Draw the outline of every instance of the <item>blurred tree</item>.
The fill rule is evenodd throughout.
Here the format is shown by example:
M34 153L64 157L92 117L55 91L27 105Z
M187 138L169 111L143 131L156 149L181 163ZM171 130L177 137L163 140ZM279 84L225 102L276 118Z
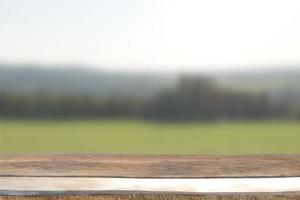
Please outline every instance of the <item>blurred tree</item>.
M140 97L113 96L102 98L97 98L84 95L66 95L50 93L45 91L30 94L28 93L18 94L6 92L0 92L0 117L31 117L40 118L71 117L141 117L146 119L163 120L179 120L183 121L192 120L221 120L244 119L259 119L271 117L289 117L292 109L287 105L274 104L270 101L268 95L261 93L240 92L217 87L212 80L206 77L198 76L181 76L176 87L166 90L160 92L156 97L144 99Z
M145 112L146 117L151 118L172 120L205 120L228 119L255 119L268 117L270 114L271 104L267 95L265 94L251 94L238 92L234 92L219 88L215 86L213 81L205 77L194 76L190 77L186 76L180 79L176 88L169 91L163 92L155 99L151 102Z

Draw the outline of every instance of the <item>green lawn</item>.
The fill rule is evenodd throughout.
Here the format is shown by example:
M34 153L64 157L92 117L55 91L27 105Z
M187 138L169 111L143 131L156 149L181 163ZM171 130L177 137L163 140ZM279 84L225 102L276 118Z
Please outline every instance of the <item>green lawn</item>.
M133 120L90 120L50 121L0 120L0 153L18 152L82 152L105 153L166 154L256 154L283 153L300 153L300 123L294 122L238 122L216 123L195 123L181 124L172 123L160 124L150 123Z

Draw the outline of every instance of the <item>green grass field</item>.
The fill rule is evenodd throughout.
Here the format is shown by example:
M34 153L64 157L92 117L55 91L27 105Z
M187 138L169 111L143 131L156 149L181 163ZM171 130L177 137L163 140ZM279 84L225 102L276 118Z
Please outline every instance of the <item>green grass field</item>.
M137 121L135 120L87 120L53 121L9 120L0 120L0 153L39 152L37 153L53 152L111 153L157 154L258 154L281 153L300 153L300 122L279 122L275 121L259 122L237 122L215 123L193 123L183 124L169 123L163 124Z

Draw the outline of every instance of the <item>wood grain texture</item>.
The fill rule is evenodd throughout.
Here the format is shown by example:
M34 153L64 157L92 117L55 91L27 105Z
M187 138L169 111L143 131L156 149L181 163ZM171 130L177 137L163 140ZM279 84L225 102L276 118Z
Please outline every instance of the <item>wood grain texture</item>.
M67 194L71 193L82 194L103 194L107 192L117 193L118 192L146 192L155 193L159 192L164 193L211 193L265 193L300 192L300 177L270 178L175 178L101 178L55 177L0 177L0 194L15 195L20 195L41 194L45 195L54 194Z
M135 178L139 177L160 178L168 177L169 178L192 178L215 177L295 177L300 176L300 155L267 155L245 156L199 156L167 155L163 156L139 155L100 155L90 154L76 155L50 154L46 155L32 154L5 154L0 156L0 176L23 176L72 177L130 177Z
M0 196L0 200L293 200L300 200L300 193L287 193L285 194L216 194L212 195L208 194L194 195L188 194L190 195L182 194L117 194L95 195L63 195L41 196Z
M0 156L0 177L14 178L19 177L106 177L148 178L222 178L231 177L235 178L256 177L300 177L300 155L274 155L240 156L174 156L126 155L74 155L52 154L48 155L28 154L6 154ZM160 192L148 193L142 193L134 191L128 192L113 192L101 194L68 193L59 195L55 194L49 195L43 195L25 196L21 195L9 196L0 193L0 200L122 200L120 199L129 200L172 200L176 199L183 200L233 200L237 199L248 200L268 200L273 199L277 200L300 199L300 192L274 193L275 192L263 193L216 193L206 194L201 193L195 194L171 193ZM6 186L5 181L1 182Z

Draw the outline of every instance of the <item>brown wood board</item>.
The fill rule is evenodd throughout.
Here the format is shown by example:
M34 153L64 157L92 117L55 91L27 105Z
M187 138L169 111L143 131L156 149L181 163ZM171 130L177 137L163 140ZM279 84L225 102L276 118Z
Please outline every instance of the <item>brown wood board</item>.
M88 155L84 154L80 155L71 154L67 155L59 154L50 154L46 155L36 154L5 154L0 156L0 176L29 176L88 177L131 177L136 178L140 177L159 178L180 178L225 177L295 177L300 176L300 155L264 155L242 156L208 156L200 155L198 156L184 155L100 155L92 154Z

